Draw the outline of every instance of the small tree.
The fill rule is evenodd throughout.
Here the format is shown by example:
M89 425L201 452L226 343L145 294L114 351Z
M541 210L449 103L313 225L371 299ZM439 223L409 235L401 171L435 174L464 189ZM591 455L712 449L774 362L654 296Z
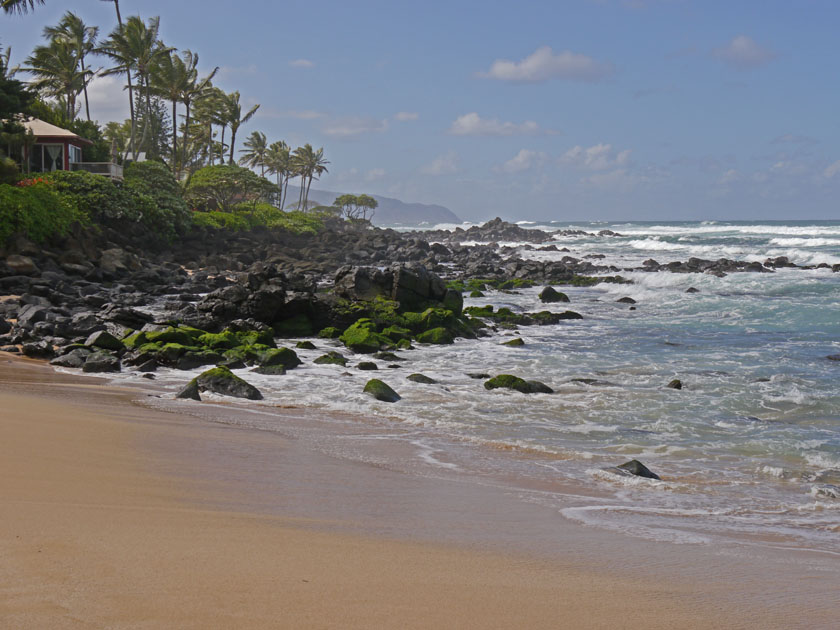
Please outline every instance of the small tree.
M368 223L374 215L374 211L378 206L378 202L371 196L365 194L359 195L345 194L340 196L333 202L333 206L340 209L342 215L347 221L352 222Z
M209 166L198 170L192 176L186 191L187 201L197 207L204 209L217 209L229 213L235 205L245 202L257 202L277 192L277 187L269 181L257 175L249 169L230 164Z

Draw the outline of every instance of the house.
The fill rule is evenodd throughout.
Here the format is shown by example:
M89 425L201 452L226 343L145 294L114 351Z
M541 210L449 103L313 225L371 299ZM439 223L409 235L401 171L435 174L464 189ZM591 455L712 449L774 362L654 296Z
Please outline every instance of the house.
M72 171L83 170L117 179L123 179L123 166L109 162L82 162L82 148L94 143L68 130L56 126L36 118L32 118L21 123L34 138L34 142L27 143L23 148L23 164L28 166L28 172L35 173L62 170Z

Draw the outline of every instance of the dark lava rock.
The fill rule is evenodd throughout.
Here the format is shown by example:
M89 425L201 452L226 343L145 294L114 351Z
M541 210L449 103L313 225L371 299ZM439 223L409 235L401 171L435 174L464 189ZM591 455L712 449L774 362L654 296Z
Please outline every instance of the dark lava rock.
M616 467L618 469L626 472L632 475L647 478L658 480L662 479L650 470L643 464L637 460L634 459Z
M625 296L617 300L616 301L616 302L621 303L632 304L636 304L637 302L633 298Z
M380 380L378 379L371 379L366 384L363 391L380 401L393 403L399 401L401 398L392 388Z
M85 348L76 348L68 353L50 360L51 365L62 367L77 368L82 368L87 358L91 353L91 351Z
M833 355L828 355L826 358L829 360L836 361L840 361L840 354L835 354Z
M191 400L201 401L200 393L197 381L193 379L180 391L176 395L176 399L193 399Z
M250 371L263 375L271 375L278 376L286 374L286 370L285 366L281 364L266 366L262 366L255 368Z
M701 292L698 289L694 287L690 287L684 292L692 294Z
M85 373L92 373L120 372L121 367L119 358L107 352L92 352L87 358L82 368Z
M11 325L4 319L0 317L0 334L4 334L8 333L11 329Z
M316 347L312 342L308 341L300 341L298 342L297 342L295 347L299 349L313 350L317 348Z
M553 390L545 384L538 381L527 381L519 377L511 375L503 374L492 378L484 383L484 387L489 390L501 388L510 389L526 394L535 393L553 393Z
M568 296L564 293L556 291L553 287L548 286L543 289L539 295L539 299L544 303L551 303L562 302L566 303L570 302Z
M148 359L135 368L140 372L144 373L155 372L158 367L158 362L154 359Z
M260 400L263 398L258 389L232 373L228 368L222 367L218 367L205 371L194 379L200 392L209 391L220 394L225 395L253 400Z
M32 358L47 359L55 356L55 352L52 345L45 341L36 341L22 344L21 349L22 353L26 356Z
M682 381L679 379L673 379L673 380L669 382L666 386L668 388L674 389L681 390L683 386Z
M370 371L371 370L378 370L377 364L373 362L365 361L366 362L361 362L357 365L357 369L362 370Z
M101 330L91 334L85 341L85 346L117 351L122 350L124 346L121 341L105 330Z
M415 373L410 375L405 378L410 381L423 384L435 384L438 382L431 378L419 373Z
M336 351L330 351L325 354L315 359L313 363L321 365L327 365L332 364L346 366L347 360L342 354Z
M490 375L486 373L468 373L467 376L473 379L479 380L480 379L486 379L490 378Z

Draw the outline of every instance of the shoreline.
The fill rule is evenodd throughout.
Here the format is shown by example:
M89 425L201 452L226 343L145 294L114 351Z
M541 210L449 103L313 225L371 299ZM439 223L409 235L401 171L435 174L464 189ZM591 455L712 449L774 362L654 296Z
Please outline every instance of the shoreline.
M143 625L282 627L556 627L562 623L572 627L776 627L807 622L808 627L829 627L837 575L812 572L810 586L792 580L810 571L794 564L774 576L763 575L761 563L736 570L737 561L674 545L654 545L617 537L570 523L558 530L558 552L540 556L512 543L512 539L552 531L560 517L467 484L413 478L402 473L312 452L298 441L267 432L205 422L187 415L155 410L133 402L138 393L82 377L58 374L43 364L2 355L0 359L0 399L7 412L0 424L4 556L0 614L18 627L135 627ZM476 531L435 537L436 528L466 528L471 522ZM796 590L810 589L815 597L797 598ZM383 525L378 531L370 525L379 518Z

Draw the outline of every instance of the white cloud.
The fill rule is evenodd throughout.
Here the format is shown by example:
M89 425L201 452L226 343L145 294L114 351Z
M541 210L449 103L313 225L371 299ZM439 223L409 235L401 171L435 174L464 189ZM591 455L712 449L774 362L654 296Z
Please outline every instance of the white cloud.
M610 144L604 144L602 143L588 148L584 148L578 145L568 150L561 158L562 163L591 170L604 170L627 165L630 159L631 150L628 149L615 153Z
M325 135L337 138L342 138L346 139L369 133L385 132L388 128L388 121L368 118L348 117L346 118L341 118L330 121L323 126L322 131Z
M288 65L295 68L311 68L315 66L314 62L310 60L301 58L295 60L289 61Z
M428 175L444 175L458 173L458 156L454 151L450 151L437 157L430 163L421 168L421 172Z
M776 54L771 50L763 47L758 44L751 38L745 35L737 35L726 45L718 48L713 51L714 55L726 63L738 69L744 70L758 67L767 63L775 58Z
M606 78L614 72L612 65L599 62L585 55L568 51L556 53L548 46L542 46L529 56L518 62L500 59L495 61L488 72L479 73L479 77L516 82L539 82L555 79L594 82Z
M129 107L128 92L124 89L125 83L123 78L113 75L108 76L99 76L93 79L88 87L88 94L90 101L91 117L103 124L110 121L116 121L121 122L130 116ZM83 104L83 97L78 101Z
M419 118L419 114L416 112L399 112L394 115L394 119L398 121L414 121Z
M550 135L558 132L541 129L535 121L526 121L519 124L511 122L503 122L498 119L483 119L475 111L456 118L449 130L450 134L457 135L496 136L529 135Z
M548 159L548 155L543 152L538 152L526 149L521 149L518 154L494 170L505 173L512 174L530 170L542 164Z
M830 165L824 170L823 175L827 178L832 178L839 174L840 174L840 159Z

